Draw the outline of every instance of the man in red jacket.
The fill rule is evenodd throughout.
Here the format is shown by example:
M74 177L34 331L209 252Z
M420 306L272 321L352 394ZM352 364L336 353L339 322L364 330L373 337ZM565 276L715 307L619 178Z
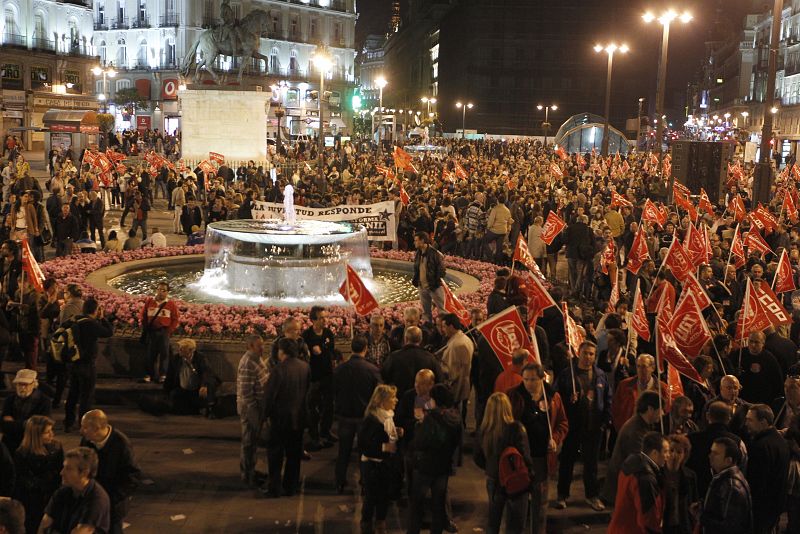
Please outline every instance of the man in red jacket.
M624 424L634 415L637 400L643 391L658 391L656 383L660 385L664 411L667 415L671 408L669 388L665 383L657 379L655 374L656 368L654 357L648 354L640 354L636 361L636 375L623 380L616 386L611 407L612 419L615 429L619 432Z
M662 532L664 505L664 498L662 488L662 470L670 453L669 443L664 436L657 432L649 432L643 438L642 451L631 455L625 460L619 474L615 508L608 531L617 534L654 534Z
M157 287L155 297L148 298L143 308L140 320L143 330L143 336L146 340L147 352L148 357L147 362L148 367L147 372L143 380L147 383L151 382L151 377L163 383L166 377L166 370L169 359L170 345L170 336L178 326L179 312L176 304L172 301L168 300L169 284L165 282L160 282Z

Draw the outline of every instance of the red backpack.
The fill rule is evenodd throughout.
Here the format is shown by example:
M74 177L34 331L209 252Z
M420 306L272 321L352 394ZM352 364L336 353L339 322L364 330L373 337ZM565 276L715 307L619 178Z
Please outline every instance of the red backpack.
M499 481L501 486L509 497L514 497L522 494L529 490L531 483L531 475L522 455L516 447L508 446L503 451L500 457L499 464Z

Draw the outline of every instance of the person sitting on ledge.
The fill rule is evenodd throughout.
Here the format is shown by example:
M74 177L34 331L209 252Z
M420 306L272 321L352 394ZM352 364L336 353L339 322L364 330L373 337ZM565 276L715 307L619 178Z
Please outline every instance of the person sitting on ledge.
M173 354L169 360L164 389L169 396L171 411L179 415L194 415L201 411L207 418L213 418L213 410L216 403L216 390L220 382L219 378L209 366L204 355L196 350L196 342L191 339L181 339L178 343L178 354Z
M205 232L200 230L200 226L194 224L191 228L191 234L188 236L186 245L189 246L204 244L205 240Z

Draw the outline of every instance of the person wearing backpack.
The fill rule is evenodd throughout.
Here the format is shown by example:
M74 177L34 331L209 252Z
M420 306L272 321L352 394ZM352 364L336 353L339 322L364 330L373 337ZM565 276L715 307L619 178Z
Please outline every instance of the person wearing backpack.
M441 534L448 523L446 508L447 487L454 454L461 442L462 428L460 412L454 405L453 395L448 387L443 384L436 384L431 390L430 395L436 406L431 410L427 411L414 430L413 449L413 472L407 534L419 534L424 510L423 501L429 489L431 493L431 509L432 517L430 534Z
M78 360L73 362L69 371L69 391L65 405L64 432L71 432L76 420L76 405L80 403L79 418L92 409L96 380L96 367L95 362L98 350L97 345L98 339L111 337L114 331L113 327L109 321L104 318L104 313L97 300L90 297L85 301L81 315L76 317L73 332L80 356Z
M487 534L499 534L504 511L507 507L506 530L507 534L518 534L522 532L526 517L529 491L533 480L533 463L530 453L527 432L522 424L514 420L510 401L506 394L498 392L491 395L488 400L475 450L475 463L485 471L489 506Z

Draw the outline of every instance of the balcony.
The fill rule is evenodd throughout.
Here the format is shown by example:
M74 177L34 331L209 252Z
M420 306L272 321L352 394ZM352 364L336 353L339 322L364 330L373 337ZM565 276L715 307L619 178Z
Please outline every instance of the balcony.
M305 6L332 10L342 12L347 12L347 4L345 0L283 0L290 2L288 3L303 5Z
M68 55L75 56L94 57L90 52L90 48L79 42L71 44L67 52Z
M165 14L160 17L159 27L175 27L179 26L180 18L179 13L175 12L171 12Z
M100 22L96 21L93 26L94 30L97 31L107 31L108 29L108 23L105 21Z
M55 41L49 39L34 37L32 41L32 49L46 51L56 51Z
M140 17L131 19L130 27L139 29L144 28L150 28L149 16L142 16Z
M5 46L21 47L26 48L27 46L27 42L26 35L6 33L2 35L2 45Z
M116 19L111 22L111 26L110 26L112 30L118 30L129 29L130 27L128 20L123 18L124 19Z
M60 3L74 5L84 7L91 7L89 2L86 0L56 0Z

